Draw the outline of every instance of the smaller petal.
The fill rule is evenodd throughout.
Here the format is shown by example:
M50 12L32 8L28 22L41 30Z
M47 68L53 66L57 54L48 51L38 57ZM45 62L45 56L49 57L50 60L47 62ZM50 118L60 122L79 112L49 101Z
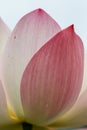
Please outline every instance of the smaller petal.
M84 91L85 90L87 89L87 50L85 50L84 53L84 72L83 81L82 88L80 94L81 95Z
M71 111L69 111L57 120L57 121L50 125L51 126L65 128L71 128L72 127L73 128L78 127L87 126L87 88L80 96L76 102L70 110Z
M2 84L0 80L0 128L6 125L6 126L10 124L10 125L13 124L17 123L17 121L16 120L11 118L9 114L10 112L10 110L8 106L6 97L4 89Z
M6 44L11 32L9 28L7 26L2 20L0 17L0 53L2 49L3 49Z

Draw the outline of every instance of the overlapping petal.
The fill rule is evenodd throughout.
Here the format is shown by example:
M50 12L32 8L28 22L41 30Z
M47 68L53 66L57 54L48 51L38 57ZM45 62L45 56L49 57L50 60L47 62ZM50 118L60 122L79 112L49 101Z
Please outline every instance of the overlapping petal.
M13 124L17 122L15 121L9 116L9 112L11 112L8 108L7 98L6 95L4 85L1 80L1 79L0 80L0 130L3 126L7 126L9 124ZM0 57L1 55L1 54L6 44L11 32L10 31L6 24L3 22L1 18L0 19ZM0 78L1 78L1 70L0 72ZM0 64L1 66L1 61Z
M76 127L83 126L87 125L87 88L81 95L76 102L74 106L73 104L73 106L70 110L69 112L68 112L64 115L51 125L52 126L64 128L68 127L67 128L71 127L69 128L74 127L75 128Z
M8 109L6 96L5 93L3 86L0 80L0 129L4 130L4 129L9 127L10 129L10 125L14 125L13 126L17 123L17 121L10 117L9 113L11 112L10 109ZM12 129L12 126L11 127ZM16 129L16 126L15 127Z
M3 77L2 78L5 84L7 93L8 93L9 97L9 99L12 105L16 112L16 113L19 117L23 116L23 112L21 103L20 94L20 84L22 76L23 73L29 61L36 51L47 41L55 34L60 31L60 28L58 24L45 12L41 9L38 9L24 16L19 22L12 33L9 41L4 51L2 59L2 73Z
M24 113L26 117L26 120L30 123L38 125L45 125L50 123L54 120L59 116L68 110L75 102L81 89L83 77L84 55L84 50L83 45L81 39L74 33L73 25L62 31L57 34L42 47L34 56L29 63L24 72L21 84L21 94Z
M84 53L84 72L83 81L82 88L80 94L81 95L87 88L87 50L85 50Z
M7 26L0 17L0 54L2 50L6 44L11 32L9 28Z

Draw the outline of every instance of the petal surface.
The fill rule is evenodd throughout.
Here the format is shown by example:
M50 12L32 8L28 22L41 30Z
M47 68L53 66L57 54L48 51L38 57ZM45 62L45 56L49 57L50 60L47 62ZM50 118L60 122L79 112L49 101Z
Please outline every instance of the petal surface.
M38 9L26 15L20 20L15 28L7 45L3 54L2 63L2 73L3 77L2 78L5 84L7 92L9 96L11 103L15 110L17 115L18 115L20 118L22 114L23 116L23 112L21 104L20 93L20 86L22 75L27 65L31 58L38 49L55 34L60 31L60 27L59 26L46 12L41 9Z
M74 30L73 25L62 31L57 34L50 40L36 53L27 66L24 72L21 83L21 96L23 107L24 112L26 117L26 120L31 123L33 123L37 125L44 125L49 124L49 123L69 109L76 100L80 91L82 84L83 75L84 57L84 50L82 42L80 38L75 34Z
M73 106L70 110L69 112L68 112L60 118L54 123L50 126L52 126L65 128L68 127L66 128L71 127L69 128L73 127L76 128L74 127L85 126L87 125L87 88L81 95Z
M8 109L7 96L6 95L4 86L1 80L0 80L0 129L3 129L1 127L4 127L2 126L10 124L14 124L18 121L13 120L10 116L9 114L10 112L13 113L9 110L10 106ZM3 50L7 42L9 37L10 37L11 32L9 28L7 26L0 17L0 57L1 55ZM0 73L0 77L1 79L1 71ZM1 62L0 60L0 64L1 66Z
M0 127L4 126L2 125L13 124L17 122L16 120L15 122L15 120L11 118L9 113L13 114L15 112L12 112L11 107L7 105L9 104L7 100L8 100L6 94L6 90L2 81L0 80ZM5 24L1 18L0 19L0 57L4 49L11 34L11 32L7 25ZM1 80L2 75L1 77L1 70L0 72L0 78ZM1 66L1 58L0 60L0 68Z
M18 122L16 121L10 117L8 108L7 104L7 100L5 94L5 90L4 92L3 86L0 80L0 128L1 128L6 125L6 126L10 124L14 124Z
M57 126L62 127L73 127L80 126L80 124L82 125L86 124L87 126L87 117L86 112L87 114L86 110L87 112L87 102L86 104L87 98L87 50L85 50L84 55L84 74L82 87L78 100L70 111L65 115L53 124L53 126L59 127ZM82 128L85 129L87 128Z
M81 95L87 88L87 50L85 50L84 53L84 74L82 87L80 94Z
M0 17L0 54L2 50L6 44L11 32L9 28L7 26L2 20Z

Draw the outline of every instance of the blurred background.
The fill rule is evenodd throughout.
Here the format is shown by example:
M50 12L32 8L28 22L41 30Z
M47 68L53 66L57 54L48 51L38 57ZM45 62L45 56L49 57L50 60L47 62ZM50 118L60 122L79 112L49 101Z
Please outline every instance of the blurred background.
M12 29L13 29L15 25L22 16L31 11L37 8L42 8L47 12L59 23L63 30L63 28L65 28L70 25L73 24L75 25L75 31L79 34L83 41L86 49L87 49L87 0L0 0L0 15L1 17L8 26Z

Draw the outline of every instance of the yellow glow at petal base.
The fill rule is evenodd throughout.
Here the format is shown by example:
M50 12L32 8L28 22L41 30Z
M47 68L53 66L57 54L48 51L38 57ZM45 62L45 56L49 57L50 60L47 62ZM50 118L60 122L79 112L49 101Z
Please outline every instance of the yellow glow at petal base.
M21 121L16 115L14 111L9 102L8 100L7 102L8 112L10 117L14 120L18 122L22 122Z

